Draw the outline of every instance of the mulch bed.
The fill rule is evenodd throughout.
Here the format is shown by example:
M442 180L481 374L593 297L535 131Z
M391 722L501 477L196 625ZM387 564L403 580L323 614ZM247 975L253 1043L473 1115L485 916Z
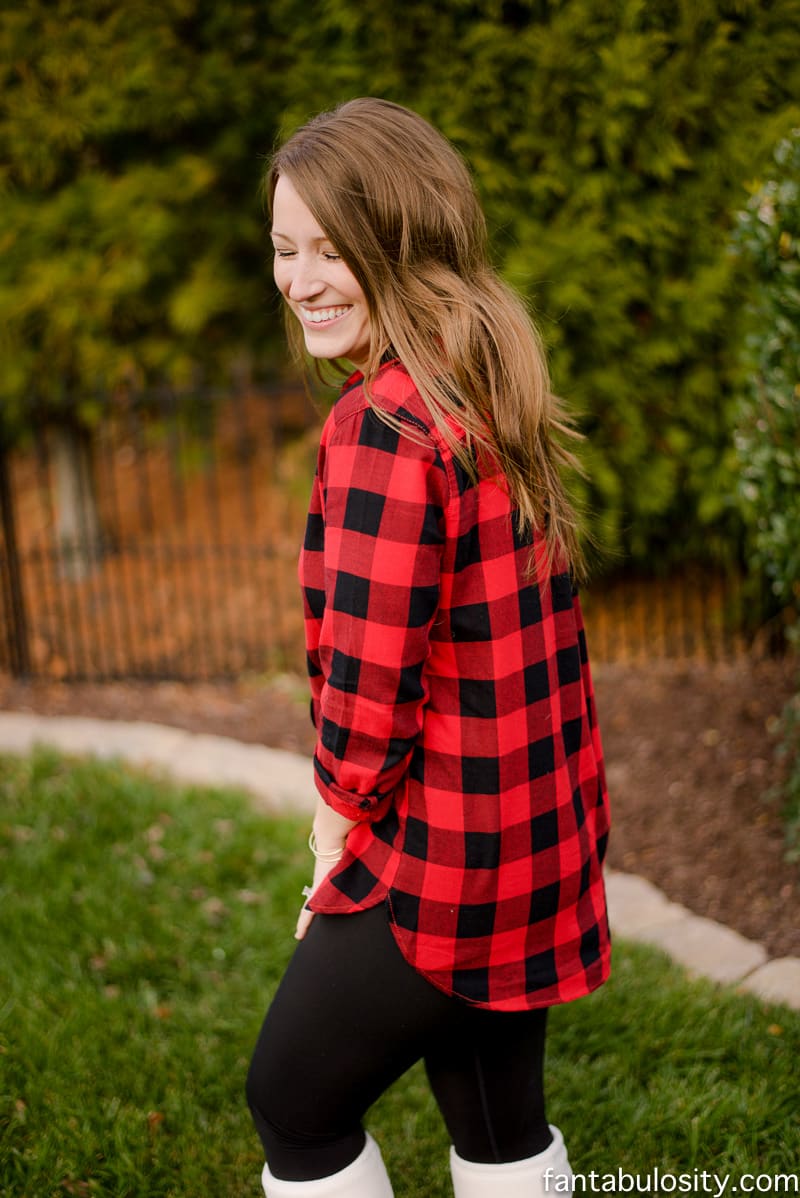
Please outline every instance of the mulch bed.
M650 665L604 664L595 668L599 715L604 738L614 818L609 864L651 879L671 898L764 944L771 956L800 955L800 866L786 861L784 833L778 808L763 797L780 775L774 752L777 717L796 680L796 662L739 660L725 663L659 662ZM0 709L160 722L309 754L314 746L303 681L292 677L215 684L19 682L0 676Z

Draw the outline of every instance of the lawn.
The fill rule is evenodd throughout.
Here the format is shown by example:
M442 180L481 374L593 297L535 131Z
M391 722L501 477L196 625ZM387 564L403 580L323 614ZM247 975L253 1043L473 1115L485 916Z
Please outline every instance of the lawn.
M71 761L42 751L29 759L0 758L0 1195L4 1198L65 1198L68 1194L125 1198L258 1198L261 1154L242 1096L247 1060L266 1004L291 951L293 922L308 868L304 830L293 820L265 820L236 792L179 788L114 765ZM565 1130L575 1170L602 1178L621 1170L638 1175L643 1188L653 1170L695 1175L698 1192L716 1193L703 1171L729 1177L728 1193L746 1173L761 1174L758 1192L778 1191L777 1174L795 1174L800 1160L800 1015L687 979L656 952L618 944L612 982L591 998L553 1012L548 1062L549 1116ZM369 1126L382 1145L398 1198L449 1196L446 1133L417 1066L371 1112Z

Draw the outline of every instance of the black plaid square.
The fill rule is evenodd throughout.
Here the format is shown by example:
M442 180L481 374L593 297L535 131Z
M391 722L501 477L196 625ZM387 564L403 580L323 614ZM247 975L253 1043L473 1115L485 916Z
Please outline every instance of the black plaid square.
M495 719L497 715L497 707L494 681L487 679L479 679L461 678L458 684L460 711L464 716L487 719Z
M358 443L363 449L370 449L393 455L397 452L400 436L399 432L391 427L370 408L365 413L361 422Z
M558 978L554 949L548 949L528 957L525 962L526 983L530 990L542 990L556 985Z
M325 590L320 588L304 587L304 593L309 612L314 619L322 619L325 609Z
M334 649L332 657L329 679L330 685L345 693L356 693L358 689L361 667L361 659Z
M490 998L489 969L485 968L477 968L459 969L453 971L453 981L454 991L469 1001L476 1004L487 1004Z
M556 655L559 685L566 686L581 680L581 662L577 646L573 645L565 649L558 650Z
M519 600L520 628L524 629L541 624L543 617L539 587L529 584L521 589L519 593Z
M490 641L493 635L489 605L483 601L478 603L464 605L453 609L451 613L451 627L453 639L460 641Z
M574 596L571 578L567 574L553 575L550 582L553 610L555 612L570 612L574 605Z
M525 665L524 672L525 696L526 703L530 705L549 698L550 694L549 673L546 660Z
M364 620L368 618L369 610L370 584L369 580L354 574L341 571L337 575L333 600L333 606L335 610Z
M573 719L566 721L563 726L562 732L565 750L568 757L578 753L581 747L584 725L584 721L580 716Z
M501 838L498 832L467 831L464 835L465 859L465 865L467 869L496 869L500 863Z
M361 903L373 890L378 880L361 860L355 859L336 875L333 884L354 903Z
M353 487L348 492L345 509L343 527L350 531L361 533L368 536L377 537L386 500L384 496L361 488Z
M304 549L313 551L321 549L324 542L324 522L321 513L309 513L306 524L304 543Z
M409 817L406 823L404 849L409 854L422 860L426 860L428 855L428 828L427 823L414 817Z
M560 882L556 881L548 885L540 887L534 890L531 896L529 921L532 926L544 920L552 919L557 915L559 906L561 889Z
M461 759L461 766L462 788L464 794L496 794L499 789L499 763L496 757L475 757L463 755Z
M393 890L391 901L391 910L394 921L398 927L414 932L418 931L420 908L420 898L416 895L399 890Z
M338 724L323 716L320 732L320 741L323 747L329 751L336 760L344 760L351 734L349 729Z
M488 937L493 933L496 913L496 904L488 902L483 904L469 905L463 905L459 908L458 917L457 934L460 939Z
M439 590L438 586L426 587L419 586L411 589L408 613L408 623L410 628L418 628L427 624L433 617L438 606Z
M554 744L552 736L546 736L530 744L528 752L529 760L529 775L531 779L537 779L552 773L555 768Z
M559 838L559 827L557 810L548 810L532 817L531 822L531 832L532 854L540 853L557 845Z

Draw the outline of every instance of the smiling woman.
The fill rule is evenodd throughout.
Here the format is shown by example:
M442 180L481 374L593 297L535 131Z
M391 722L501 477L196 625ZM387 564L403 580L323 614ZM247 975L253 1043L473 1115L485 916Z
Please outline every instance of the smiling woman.
M524 308L490 266L484 220L468 171L451 145L421 117L386 100L360 99L317 116L274 155L266 179L278 286L287 304L293 337L313 358L350 363L350 373L323 428L300 565L312 710L317 735L313 780L319 795L310 841L315 870L295 929L299 943L264 1022L248 1075L248 1101L267 1156L262 1178L266 1198L388 1198L392 1190L377 1145L363 1132L363 1114L391 1083L421 1057L452 1139L451 1170L456 1198L538 1198L548 1174L570 1178L563 1138L544 1116L543 1063L547 1009L591 992L608 977L610 952L602 869L608 825L605 776L575 575L579 566L572 511L558 475L566 456L554 434L567 430L549 386L541 344Z
M364 294L353 274L305 204L288 177L278 178L274 193L272 238L275 252L274 275L278 288L302 327L307 351L314 357L331 360L344 359L359 367L366 363L371 340L369 314Z

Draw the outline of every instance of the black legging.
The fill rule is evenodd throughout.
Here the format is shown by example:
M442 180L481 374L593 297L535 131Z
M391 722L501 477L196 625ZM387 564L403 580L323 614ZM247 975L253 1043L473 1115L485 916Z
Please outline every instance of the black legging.
M316 916L304 940L299 943L266 1016L252 1060L247 1081L247 1097L272 1175L293 1182L327 1177L349 1165L361 1153L365 1141L361 1121L369 1106L418 1059L424 1058L427 1075L458 1155L469 1161L499 1163L523 1159L544 1150L552 1140L544 1112L543 1079L546 1009L509 1013L478 1009L438 991L406 962L395 943L383 905L360 914Z

